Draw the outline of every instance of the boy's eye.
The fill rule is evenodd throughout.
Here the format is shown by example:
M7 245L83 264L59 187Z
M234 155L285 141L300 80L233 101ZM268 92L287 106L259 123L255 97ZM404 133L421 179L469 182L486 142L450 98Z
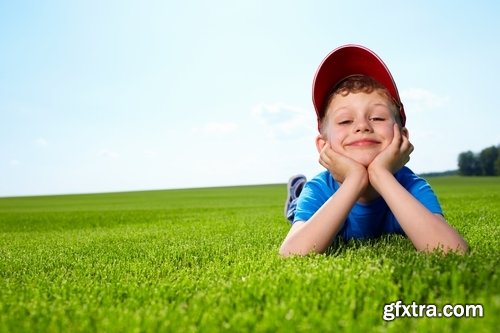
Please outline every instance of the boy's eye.
M374 116L376 117L371 117L370 120L375 121L384 121L385 119L384 117L380 117Z
M343 121L338 121L338 125L346 125L351 123L353 121L349 120L341 120Z

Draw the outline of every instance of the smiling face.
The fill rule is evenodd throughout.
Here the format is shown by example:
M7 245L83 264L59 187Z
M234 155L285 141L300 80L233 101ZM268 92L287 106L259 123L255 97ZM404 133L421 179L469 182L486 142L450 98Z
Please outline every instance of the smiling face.
M331 99L326 109L326 114L322 128L322 137L328 141L333 150L352 159L365 166L368 166L378 154L386 148L392 141L394 134L393 126L396 121L394 106L384 93L376 89L368 93L363 92L342 94L335 94Z

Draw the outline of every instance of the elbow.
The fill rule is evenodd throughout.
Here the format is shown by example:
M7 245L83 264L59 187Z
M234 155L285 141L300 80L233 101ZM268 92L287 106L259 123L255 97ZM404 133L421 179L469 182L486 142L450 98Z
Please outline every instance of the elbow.
M462 237L458 236L457 237L456 241L448 246L443 246L445 254L449 252L452 252L456 254L463 255L467 253L469 248L467 243Z
M465 240L461 240L460 244L457 247L455 251L457 253L463 255L467 253L469 249L467 242Z
M447 254L451 252L456 254L463 255L467 253L469 248L467 243L463 240L460 240L453 244L444 245L440 243L434 246L430 246L429 244L424 248L417 248L417 251L422 252L433 252L437 251L441 252L446 255Z
M298 248L294 247L289 244L283 243L280 247L279 252L280 256L286 258L286 257L299 256L299 257L306 256L313 253L320 254L324 252L325 251L318 251L315 246L312 249L307 247L303 248Z
M285 258L290 256L291 254L291 253L285 250L281 247L280 246L279 253L280 257L281 257Z
M291 247L289 243L285 241L280 247L279 251L279 255L284 258L294 256L299 256L304 255L298 251L292 247Z
M279 251L279 255L284 258L292 256L300 255L301 254L297 253L291 249L285 243L281 245Z

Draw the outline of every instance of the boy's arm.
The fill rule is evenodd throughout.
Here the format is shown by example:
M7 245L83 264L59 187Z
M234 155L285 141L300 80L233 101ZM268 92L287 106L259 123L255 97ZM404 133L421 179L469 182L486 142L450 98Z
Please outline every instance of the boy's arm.
M408 154L406 152L413 149L407 137L401 134L399 128L395 126L393 141L386 149L375 158L368 168L369 181L372 186L384 199L408 237L412 242L417 250L422 251L431 251L435 249L442 248L445 252L452 250L463 252L467 251L467 244L455 229L446 223L445 219L439 214L433 214L402 186L395 178L392 171L395 167L401 164L401 159L406 159Z
M357 200L368 184L368 175L366 169L361 165L348 158L336 153L326 144L320 155L320 163L327 168L333 173L332 168L340 169L343 168L342 173L346 175L344 181L340 187L307 222L303 222L299 221L294 223L282 244L280 248L280 254L284 256L297 255L306 255L313 252L320 253L324 252L330 245L342 226L348 214Z

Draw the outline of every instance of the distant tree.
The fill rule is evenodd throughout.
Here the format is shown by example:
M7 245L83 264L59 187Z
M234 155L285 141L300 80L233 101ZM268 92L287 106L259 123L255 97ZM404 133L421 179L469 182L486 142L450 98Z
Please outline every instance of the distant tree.
M497 150L498 154L497 158L495 162L495 175L500 176L500 144L498 147L497 145Z
M479 163L481 170L481 174L487 176L491 176L495 175L495 163L498 157L498 151L497 147L493 146L492 146L482 150L479 155Z
M481 175L481 169L479 160L478 156L471 151L467 151L459 154L458 160L459 174L466 176L470 176Z

